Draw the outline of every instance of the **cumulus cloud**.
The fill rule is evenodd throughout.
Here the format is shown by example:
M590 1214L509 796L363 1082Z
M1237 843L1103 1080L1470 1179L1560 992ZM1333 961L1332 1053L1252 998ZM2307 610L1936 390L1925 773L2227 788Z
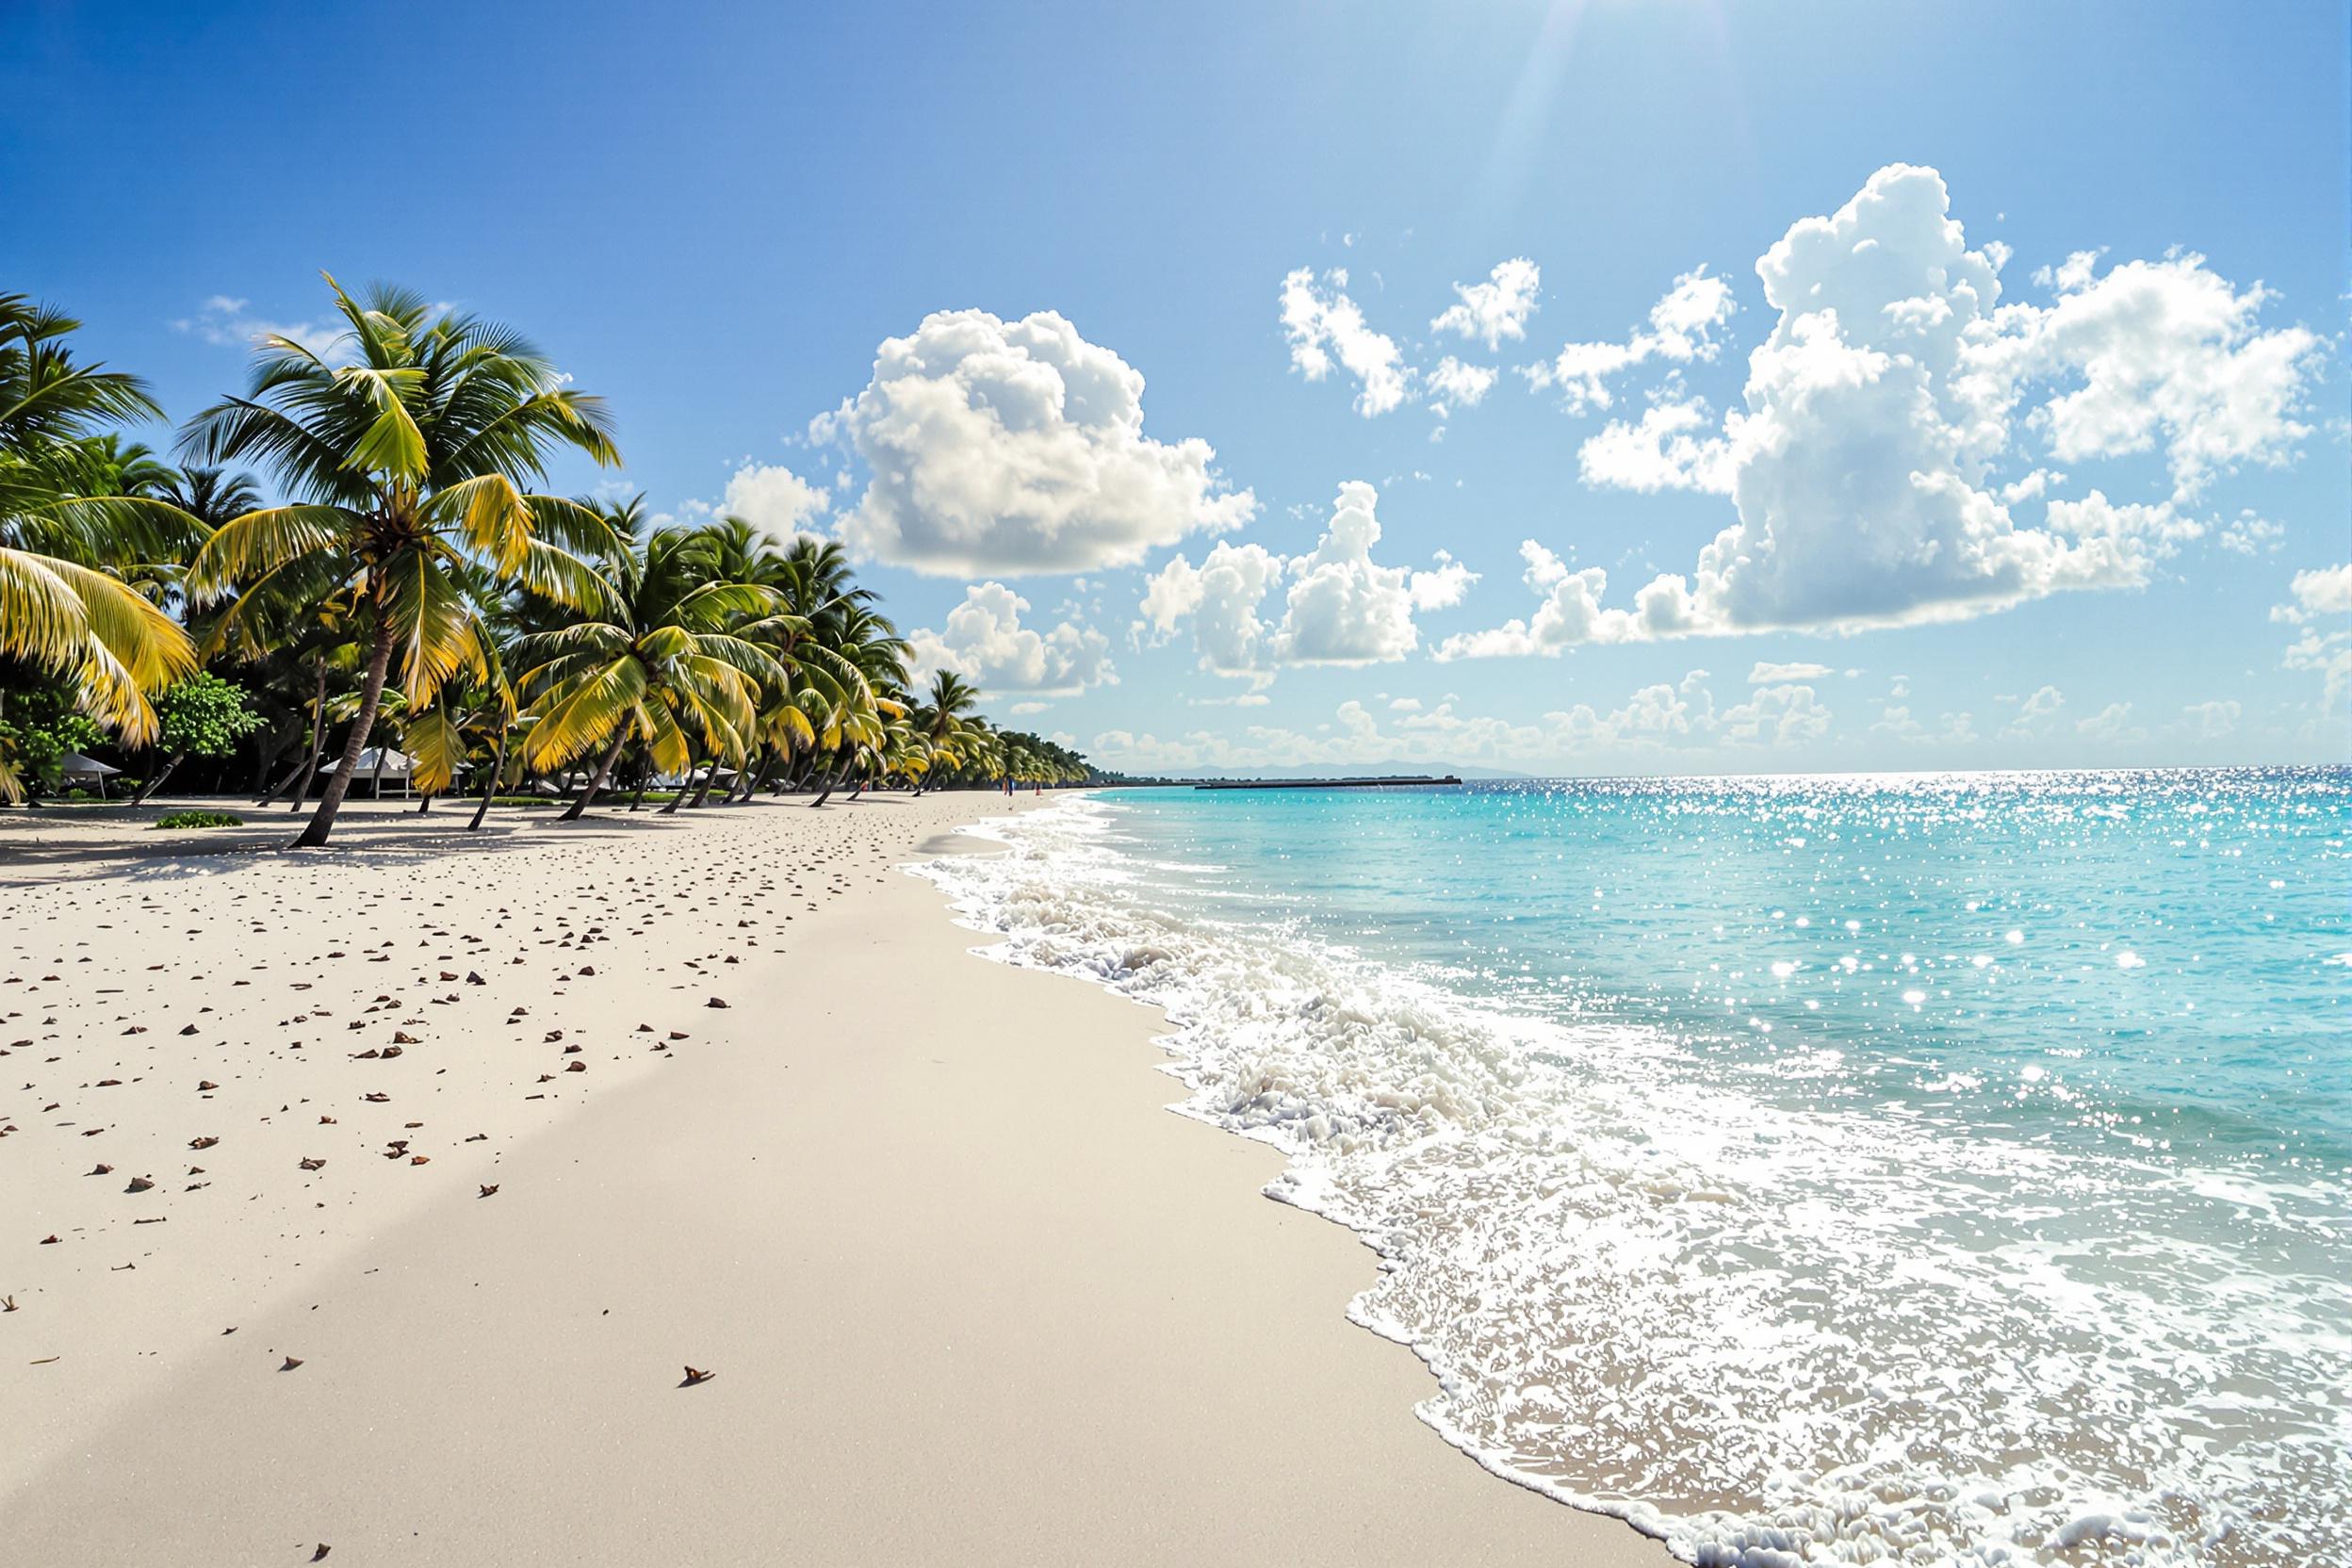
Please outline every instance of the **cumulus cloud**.
M789 545L795 536L808 531L805 526L825 510L830 495L825 487L813 485L784 466L744 465L730 479L717 512L743 517L777 543Z
M1746 702L1723 710L1720 721L1723 737L1736 743L1780 747L1796 747L1817 741L1827 735L1833 716L1809 685L1785 684L1756 688Z
M2260 331L2256 318L2272 295L2259 283L2241 292L2208 269L2203 255L2181 252L2156 262L2129 261L2098 274L2096 253L2079 253L2035 278L2057 296L2048 308L2020 303L2001 308L1973 346L1965 373L1983 382L1978 395L2005 413L2030 383L2061 377L2074 384L2033 411L2030 420L2048 434L2053 456L2070 462L2164 449L2180 500L2194 498L2214 475L2248 462L2278 464L2309 431L2293 417L2321 340L2301 326Z
M1445 419L1483 400L1498 380L1498 370L1446 354L1426 368L1413 366L1395 337L1371 328L1360 305L1347 293L1350 275L1341 268L1318 273L1303 267L1284 275L1280 295L1280 316L1295 368L1309 382L1320 382L1338 369L1357 384L1353 407L1367 419L1425 398L1438 424L1429 439L1443 439ZM1517 257L1496 266L1486 283L1454 286L1460 301L1431 321L1432 332L1454 334L1494 349L1503 339L1524 337L1526 320L1534 309L1540 272L1533 262Z
M1419 644L1415 614L1458 604L1478 576L1441 550L1427 571L1380 564L1371 556L1381 536L1374 485L1355 480L1341 484L1329 523L1314 552L1286 558L1255 544L1218 543L1197 565L1182 556L1172 559L1148 580L1140 607L1147 634L1163 642L1189 623L1202 668L1263 684L1282 663L1357 665L1401 660ZM1261 612L1266 598L1286 582L1282 613L1270 622Z
M1713 433L1712 419L1704 400L1665 398L1654 400L1637 422L1613 420L1579 446L1579 471L1586 484L1647 492L1679 489L1728 495L1735 473L1729 441Z
M1199 437L1163 443L1143 433L1143 376L1109 349L1086 341L1070 321L1050 311L1011 322L976 309L929 315L912 335L882 343L869 385L810 427L814 440L841 442L862 461L871 475L863 494L838 523L840 536L859 555L937 575L1064 573L1135 564L1154 547L1241 526L1258 510L1250 491L1229 491L1213 466L1214 450Z
M1156 641L1166 641L1189 620L1200 667L1217 675L1248 678L1259 685L1271 678L1273 661L1269 628L1259 618L1258 608L1270 587L1282 579L1285 559L1256 544L1217 543L1197 566L1179 555L1149 579L1140 607L1145 627Z
M2299 625L2317 617L2334 614L2352 614L2352 562L2343 564L2299 571L2290 580L2290 603L2273 609L2273 619Z
M1973 726L1973 715L1967 711L1946 712L1933 726L1916 717L1907 706L1891 702L1882 706L1880 716L1870 727L1873 732L1888 735L1910 745L1949 746L1971 743L1979 739Z
M2078 721L2075 726L2076 732L2095 742L2108 743L2138 742L2147 739L2147 730L2130 723L2134 705L2127 701L2109 703L2097 713Z
M1636 751L1662 746L1709 735L1719 727L1706 670L1691 670L1677 684L1655 683L1636 690L1621 708L1603 710L1583 703L1545 715L1546 722L1575 750Z
M1282 623L1275 635L1276 657L1292 663L1363 664L1401 660L1418 645L1414 612L1446 608L1460 601L1477 576L1441 551L1434 570L1415 571L1374 564L1370 552L1382 534L1375 512L1377 493L1369 482L1351 482L1342 484L1328 529L1313 553L1290 563L1292 580Z
M2322 714L2332 716L2352 694L2352 624L2333 625L2337 617L2352 615L2352 563L2297 572L2290 581L2288 602L2271 609L2271 620L2301 629L2299 637L2283 654L2282 668L2323 677Z
M1442 359L1427 377L1434 415L1445 418L1452 408L1475 406L1483 400L1497 379L1499 373L1491 368L1468 365L1449 355Z
M1396 409L1411 395L1412 376L1394 339L1368 327L1361 308L1345 292L1349 278L1345 270L1331 270L1319 280L1312 269L1300 267L1284 275L1281 292L1281 319L1290 345L1293 365L1310 382L1323 381L1336 365L1358 383L1355 410L1367 419Z
M1029 601L1000 581L968 585L965 599L947 613L942 629L919 629L908 635L914 682L923 684L935 670L953 669L988 693L1071 697L1093 686L1119 682L1104 634L1065 619L1044 633L1021 625L1021 616L1031 609Z
M1575 642L1795 629L1843 631L1973 616L2065 591L2139 587L2159 562L2207 529L2188 509L2213 477L2246 462L2282 462L2307 430L2293 417L2315 366L2317 339L2302 328L2261 330L2256 316L2270 297L2259 286L2239 291L2190 253L2098 270L2094 257L2078 256L2048 276L2051 302L2000 304L2001 247L1971 249L1936 171L1897 164L1880 171L1836 214L1799 220L1756 264L1776 325L1750 357L1742 402L1715 427L1703 405L1668 389L1637 422L1615 421L1585 442L1579 460L1588 482L1642 490L1726 491L1737 514L1686 573L1660 575L1637 593L1633 612L1602 609L1605 576L1575 588L1585 612L1553 617L1557 637L1492 635L1480 651L1553 652ZM2050 494L2065 477L2042 467L2004 483L1994 470L2032 440L2066 464L2162 449L2173 481L2170 493L2146 500ZM1625 354L1592 352L1544 369L1534 380L1566 384L1585 370L1571 401L1598 404ZM1721 320L1696 299L1673 318L1685 323ZM1690 327L1693 355L1713 339ZM2013 509L2040 505L2038 525Z
M1435 653L1440 660L1555 654L1586 643L1624 643L1674 635L1690 615L1689 596L1678 579L1659 579L1641 593L1633 610L1604 608L1600 602L1607 586L1607 572L1598 566L1573 570L1554 552L1532 540L1522 542L1523 583L1543 599L1532 619L1514 618L1498 628L1449 636Z
M2065 707L2065 696L2054 685L2044 684L2021 701L2016 717L2000 731L2004 738L2018 739L2043 733L2052 726Z
M2054 717L2066 703L2063 694L2054 685L2044 684L2022 703L2019 718L2037 722Z
M2225 549L2249 557L2266 551L2275 551L2282 547L2285 532L2282 525L2261 516L2250 510L2242 510L2237 518L2223 526L2215 541Z
M1661 360L1676 364L1713 360L1721 349L1715 335L1738 308L1727 282L1700 269L1677 277L1672 288L1651 307L1648 328L1632 332L1625 340L1567 343L1551 361L1527 366L1522 372L1534 389L1559 388L1565 407L1573 414L1612 406L1609 379L1647 361Z
M1803 682L1821 678L1838 673L1831 667L1821 663L1805 662L1776 662L1759 661L1755 662L1747 678L1749 684L1763 684Z
M1453 285L1459 302L1429 321L1431 333L1454 333L1464 338L1482 341L1490 351L1497 350L1504 339L1522 340L1528 317L1536 310L1541 272L1536 263L1526 257L1513 257L1495 266L1485 283Z

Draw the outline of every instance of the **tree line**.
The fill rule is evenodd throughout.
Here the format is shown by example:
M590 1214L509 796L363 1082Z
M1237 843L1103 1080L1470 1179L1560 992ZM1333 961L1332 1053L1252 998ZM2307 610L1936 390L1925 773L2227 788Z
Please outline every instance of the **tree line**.
M970 683L950 670L915 685L906 645L835 542L804 536L778 544L741 518L655 527L642 503L542 493L550 461L568 451L617 467L612 416L513 330L387 286L351 294L328 278L343 333L324 353L280 335L259 340L246 390L205 406L177 432L175 467L122 432L162 413L139 378L77 359L69 339L81 323L22 294L0 294L0 798L38 801L71 753L100 745L145 767L142 799L186 762L253 746L260 803L318 801L297 843L323 845L371 747L406 752L426 804L461 790L477 798L473 827L503 793L567 793L572 819L601 799L663 789L669 812L778 789L901 787L1062 785L1088 777L1085 758L1053 742L989 724Z

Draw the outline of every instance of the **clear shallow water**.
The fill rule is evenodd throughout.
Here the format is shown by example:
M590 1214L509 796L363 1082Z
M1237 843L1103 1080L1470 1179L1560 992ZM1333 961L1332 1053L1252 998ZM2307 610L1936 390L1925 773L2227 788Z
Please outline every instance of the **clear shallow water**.
M1441 1380L1422 1416L1494 1470L1638 1523L1695 1562L2310 1563L2352 1553L2352 771L2277 771L1486 784L1439 792L1108 792L1001 828L1011 853L929 868L1008 960L1075 972L1168 1008L1187 1111L1290 1152L1273 1194L1348 1224L1382 1253L1381 1276L1349 1315L1420 1350Z

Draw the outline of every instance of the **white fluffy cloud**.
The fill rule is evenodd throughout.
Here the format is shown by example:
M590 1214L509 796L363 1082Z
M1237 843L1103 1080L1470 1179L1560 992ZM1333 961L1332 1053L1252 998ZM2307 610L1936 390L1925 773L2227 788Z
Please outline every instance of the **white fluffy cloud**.
M1651 307L1648 328L1632 332L1624 342L1571 342L1551 360L1526 367L1522 372L1535 389L1557 387L1572 413L1609 408L1614 400L1608 380L1648 360L1661 360L1676 364L1713 360L1721 348L1714 335L1738 308L1727 282L1700 269L1677 277L1672 288Z
M1281 663L1357 665L1401 660L1419 644L1415 613L1458 604L1478 576L1441 551L1432 568L1419 571L1377 564L1371 554L1381 536L1375 486L1356 480L1341 484L1329 524L1314 552L1283 558L1256 544L1218 543L1197 566L1184 557L1174 558L1148 580L1140 608L1150 635L1165 641L1188 622L1203 669L1263 683ZM1280 618L1269 622L1260 612L1266 597L1284 582L1288 583Z
M861 555L937 575L1060 573L1135 564L1150 550L1196 533L1237 528L1256 513L1250 491L1228 491L1213 466L1214 450L1199 437L1165 443L1143 434L1143 376L1108 349L1084 340L1070 322L1053 311L1008 322L982 310L962 310L927 316L913 335L882 343L869 385L811 426L813 439L845 443L872 476L861 497L839 523L840 537Z
M1298 268L1284 275L1280 295L1280 315L1294 367L1310 382L1323 381L1338 368L1357 384L1354 410L1368 419L1425 398L1440 425L1430 439L1443 438L1443 422L1455 412L1480 403L1498 380L1498 370L1446 354L1426 369L1409 363L1396 339L1370 327L1360 305L1348 293L1349 273L1339 268L1318 274L1311 268ZM1494 348L1504 339L1524 337L1527 318L1535 310L1540 273L1533 261L1514 257L1494 267L1487 282L1455 286L1458 302L1430 321L1432 333L1450 334Z
M2246 508L2234 519L2223 525L2216 541L2222 547L2241 555L2253 556L2265 551L2275 551L2282 547L2286 531L2282 525L2263 517Z
M1965 373L1984 383L1980 394L2005 413L2031 383L2061 378L2071 384L2033 411L2030 421L2047 433L2052 455L2066 463L2149 450L2162 443L2180 500L2194 498L2214 475L2247 462L2279 463L2309 430L2293 417L2319 339L2302 327L2258 331L2257 317L2272 295L2258 284L2241 292L2207 268L2204 256L2183 252L2156 262L2129 261L2098 275L2095 253L2079 253L2035 279L2056 291L2051 306L2003 306L1972 346Z
M1785 684L1755 688L1746 702L1723 710L1720 721L1723 737L1736 743L1791 748L1820 740L1829 732L1832 714L1809 685Z
M1283 577L1285 559L1256 544L1217 543L1197 567L1181 556L1172 559L1148 580L1140 608L1151 635L1164 642L1189 620L1201 667L1217 675L1250 678L1256 684L1270 678L1273 662L1269 628L1258 616L1258 608L1269 588Z
M2324 681L2321 714L2331 717L2352 694L2352 625L2333 624L2336 617L2352 615L2352 563L2297 572L2289 583L2289 601L2271 610L2272 620L2301 629L2297 640L2287 648L2281 662L2286 669L2321 675Z
M1679 579L1660 579L1641 592L1632 610L1604 608L1600 602L1607 586L1607 570L1595 566L1572 571L1557 554L1533 540L1522 542L1523 583L1543 599L1531 620L1514 618L1498 628L1447 637L1435 653L1440 660L1553 654L1588 643L1625 643L1677 635L1690 616L1688 597Z
M1704 400L1667 398L1655 400L1637 422L1613 420L1579 447L1580 476L1588 485L1655 492L1673 488L1728 495L1735 476L1730 442L1713 432L1713 421Z
M2289 582L2290 603L2273 610L2273 619L2301 625L2315 617L2336 614L2352 614L2352 562L2332 566L2298 571Z
M1775 662L1759 661L1755 662L1747 678L1749 684L1766 684L1802 682L1821 678L1836 673L1832 667L1816 662Z
M1454 333L1464 338L1482 341L1490 351L1496 350L1504 339L1523 339L1527 321L1537 308L1541 271L1536 263L1525 257L1513 257L1495 266L1485 283L1453 285L1459 302L1429 321L1431 333Z
M1726 490L1738 513L1686 573L1660 575L1638 592L1631 612L1602 608L1606 579L1598 570L1530 584L1549 597L1533 621L1459 642L1461 652L1554 652L1574 643L1795 629L1841 631L1972 616L2064 591L2141 586L2157 563L2207 527L2185 511L2214 475L2241 463L2281 461L2306 430L2292 417L2313 368L2317 340L2302 328L2258 330L2262 289L2235 290L2193 254L2115 267L2101 276L2086 255L2050 274L2052 303L2000 305L2001 246L1970 249L1936 171L1896 164L1880 171L1835 215L1797 221L1756 267L1777 324L1750 358L1742 406L1711 429L1704 405L1668 389L1636 423L1614 422L1586 442L1581 459L1587 482L1638 489ZM2063 478L2041 468L2005 484L1995 474L2022 440L2038 440L2067 464L2163 448L2174 486L2156 499L2111 501L2103 492L2044 498ZM1534 379L1576 384L1571 401L1600 402L1622 353L1570 353ZM1683 322L1695 355L1719 316L1692 298L1654 327ZM2012 514L2028 503L2043 508L2038 527Z
M1452 408L1475 406L1482 400L1497 380L1498 372L1492 368L1470 365L1447 355L1429 372L1427 379L1434 414L1444 419Z
M784 466L745 465L731 477L717 512L744 518L775 541L788 545L828 503L828 490L813 485Z
M1978 740L1971 714L1966 711L1947 712L1933 726L1915 716L1907 706L1891 702L1882 707L1880 717L1870 727L1873 732L1885 734L1908 744L1929 746L1967 745Z
M2140 742L2148 737L2144 727L2133 726L2131 721L2133 705L2126 700L2108 704L2097 713L2078 721L2074 727L2078 733L2096 742L2110 743Z
M1622 708L1602 711L1585 703L1545 716L1575 750L1637 750L1668 745L1708 735L1720 728L1711 694L1706 686L1707 670L1690 670L1678 684L1657 683L1636 690Z
M2066 704L2063 694L2055 685L2044 684L2019 702L2017 716L2000 731L2003 738L2021 739L2047 732L2055 723Z
M2066 704L2063 694L2056 686L2045 684L2025 699L2020 708L2019 719L2031 722L2041 722L2053 718Z
M1021 624L1031 603L1000 581L968 585L964 601L948 612L942 630L918 629L909 635L914 680L921 685L937 669L954 669L988 693L1070 697L1095 685L1118 683L1118 675L1108 656L1108 640L1099 631L1066 619L1043 633Z
M1369 328L1360 308L1345 292L1349 278L1344 270L1331 270L1319 282L1312 269L1300 268L1286 273L1281 289L1281 319L1290 345L1293 364L1310 383L1326 379L1335 363L1359 384L1355 410L1367 419L1396 409L1411 395L1412 373L1393 338Z

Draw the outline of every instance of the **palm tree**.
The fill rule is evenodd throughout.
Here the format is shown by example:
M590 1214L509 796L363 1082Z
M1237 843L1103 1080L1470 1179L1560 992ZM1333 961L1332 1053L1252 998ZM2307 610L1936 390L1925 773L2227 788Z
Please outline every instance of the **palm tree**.
M82 443L75 459L80 476L80 494L93 497L133 498L164 497L181 476L155 456L154 450L142 443L125 440L117 433L108 433Z
M911 713L917 730L928 743L937 771L947 773L964 759L963 743L978 740L973 718L977 707L978 692L957 673L944 669L935 672L929 689ZM933 782L934 773L927 769L918 781L917 793Z
M413 292L380 286L356 301L327 278L347 329L329 358L286 337L270 336L257 351L249 394L217 402L188 423L181 448L203 464L249 459L271 468L291 504L246 512L217 530L189 567L189 593L203 603L238 587L276 603L315 603L353 589L368 647L357 710L341 761L298 846L325 844L368 737L398 652L402 694L413 710L430 706L440 685L462 672L487 678L480 606L466 587L467 566L577 610L601 610L612 592L576 549L608 548L611 530L597 514L565 498L526 492L556 450L568 446L609 466L619 462L602 400L566 389L560 375L518 334L463 313L437 310Z
M172 475L157 491L160 498L213 531L238 516L261 508L263 498L248 473L231 474L220 467L191 467Z
M63 341L80 322L17 294L0 294L0 653L72 681L81 711L134 746L150 743L157 723L148 696L196 668L190 641L161 609L106 568L171 556L202 533L201 528L168 506L115 494L107 462L121 453L96 434L103 423L154 417L159 411L136 377L77 363ZM0 757L0 798L23 798L18 771Z
M649 533L639 547L619 548L608 560L616 593L602 619L587 618L522 638L517 654L530 667L517 684L538 713L522 744L527 767L548 772L601 749L586 787L562 819L579 818L603 787L624 745L636 741L657 772L685 775L690 789L696 757L738 764L746 756L762 682L783 684L790 678L769 651L742 632L788 616L772 589L717 577L711 542L694 531L665 529Z
M862 756L880 758L890 749L890 724L906 716L909 707L902 698L907 645L887 620L865 605L861 590L858 596L844 596L823 622L825 645L835 653L848 677L831 688L813 681L807 701L817 727L817 747L837 760L813 805L823 806L844 774Z
M779 553L752 523L727 515L700 531L712 546L714 572L727 580L758 583L776 592L787 613L768 616L743 629L743 634L768 650L790 678L764 686L754 733L760 768L740 771L731 796L747 800L779 764L806 755L850 757L876 743L884 715L894 709L876 694L900 682L906 645L891 624L873 609L874 591L854 585L843 547L834 541L800 537Z

